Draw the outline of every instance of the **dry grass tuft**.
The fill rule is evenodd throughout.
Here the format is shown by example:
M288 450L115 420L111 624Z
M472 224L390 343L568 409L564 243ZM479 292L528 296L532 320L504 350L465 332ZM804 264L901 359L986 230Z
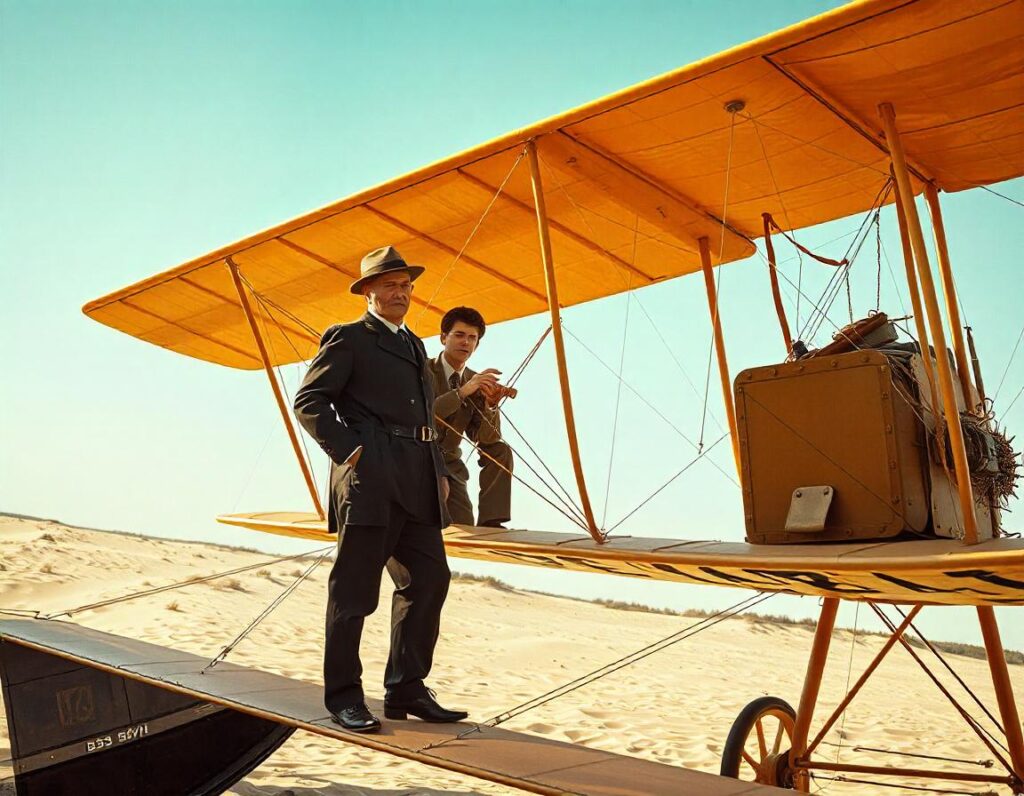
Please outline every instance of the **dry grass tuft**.
M170 611L179 612L183 612L179 605L178 601L172 601L171 603L167 604L166 609Z
M458 581L464 581L481 583L501 591L510 592L518 591L510 584L492 576L482 576L468 573L456 572L452 572L452 579Z

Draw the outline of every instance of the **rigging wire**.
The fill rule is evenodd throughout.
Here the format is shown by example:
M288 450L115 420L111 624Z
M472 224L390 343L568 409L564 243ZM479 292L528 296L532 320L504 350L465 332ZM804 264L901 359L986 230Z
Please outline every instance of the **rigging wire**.
M909 627L955 679L1001 733L1005 733L1003 726L976 694L970 688L941 653L921 632L911 621ZM907 614L898 606L894 606L896 611L905 619Z
M272 357L277 359L272 337L267 332L267 324L263 317L263 311L266 311L267 319L273 322L301 362L306 362L281 324L275 319L263 302L263 296L254 289L247 281L246 284L262 310L259 314L260 318L263 322L264 334L270 346ZM306 436L300 432L297 435L305 457L305 462L309 468L314 484L319 482L314 464L307 445ZM289 405L293 405L293 401L280 365L274 366L278 382L287 399ZM329 477L324 479L324 483L328 483Z
M550 334L553 327L549 324L523 360L506 382L507 386L513 387L539 350L541 346Z
M943 761L985 768L992 768L995 762L990 759L982 759L974 760L970 759L920 753L914 753L890 749L878 748L858 745L851 747L851 751L863 753L863 752L884 754L896 756ZM837 746L838 744L822 740L820 745Z
M583 208L574 198L555 171L549 169L553 181L557 189L560 189L590 234L590 240L596 243L598 239L597 232L583 211L590 213L613 225L636 234L642 235L645 240L675 249L686 255L693 255L692 250L641 232L638 223L631 227L612 217L599 212L591 208ZM662 344L697 398L701 398L701 393L662 334L659 325L653 320L635 287L630 288L635 302L643 313ZM708 410L720 430L724 429L721 422L715 414ZM620 271L626 271L616 258L612 261ZM600 247L605 253L612 254L606 248Z
M784 136L799 144L819 151L841 160L845 161L862 169L866 169L888 177L888 171L870 163L864 163L839 152L827 148L814 141L803 139L792 133L774 126L766 122L761 118L758 123L767 129Z
M274 433L274 429L278 427L276 421L272 421L269 425L268 431L263 443L256 457L252 459L248 472L236 497L232 505L232 512L236 511L239 503L247 491L251 483L259 464Z
M551 487L536 470L525 457L503 438L502 439L512 452L551 493L554 498L561 502L564 508L560 507L517 474L482 449L478 443L468 438L461 432L442 418L436 419L448 429L470 443L470 448L467 455L471 455L475 451L479 451L481 455L491 460L501 469L565 517L587 531L586 521L581 512L571 501L571 497L566 493L569 503ZM551 474L546 465L506 415L501 413L545 469ZM552 475L559 487L565 491L559 481ZM490 421L484 416L484 420Z
M422 747L419 751L425 751L462 739L487 727L496 727L509 720L575 691L695 635L758 605L775 596L775 592L758 592L733 605L705 617L685 628L588 673L517 705L483 722L476 723L474 727L448 739Z
M991 735L953 696L942 684L937 677L914 650L906 639L900 638L900 643L912 658L921 668L933 683L947 699L969 727L974 731L996 759L1009 773L1013 774L1013 768L996 747L997 745L1005 750L1005 746ZM870 602L870 606L891 632L896 633L897 629L895 624L876 603Z
M979 186L984 190L994 195L1024 208L1024 202L998 192L988 186L983 185Z
M887 175L886 179L872 203L871 208L862 220L842 259L846 261L846 266L833 274L826 286L819 301L824 305L824 309L820 310L816 320L813 315L800 333L801 339L811 340L818 332L825 316L831 307L843 284L849 288L848 275L862 248L875 213L879 212L891 189L891 178ZM852 316L852 299L850 308Z
M606 533L610 533L621 525L689 469L696 462L708 454L724 439L729 436L729 432L725 432L707 448L703 449L689 462L681 469L653 492L649 497L644 500L635 508L613 525Z
M569 513L555 505L546 497L504 465L481 448L478 443L467 437L441 418L435 416L437 420L464 439L468 439L470 447L462 457L464 462L475 451L493 461L502 469L558 511L581 527L587 529L586 520L581 509L576 503L573 497L551 470L547 464L501 407L504 405L504 398L498 405L500 415L527 447L561 492L557 492L518 450L513 447L487 415L473 401L468 402L471 408L479 417L480 422L488 425L533 474L543 486L549 490L554 498L560 502ZM550 333L552 327L549 325L508 381L507 386L511 387L524 372Z
M692 380L678 358L665 339L661 332L659 327L655 322L639 298L639 294L634 294L638 306L648 321L656 335L662 343L671 358L676 365L687 384L695 396L699 399L701 395L696 385ZM708 413L717 426L719 431L725 430L723 425L716 413L709 409Z
M432 306L435 299L450 274L462 257L494 205L503 192L516 169L527 153L528 146L524 145L511 167L490 200L460 249L441 278L430 297L421 309L416 319L415 325L418 326L423 314Z
M287 556L280 557L202 577L194 577L187 580L124 595L41 616L38 618L50 620L63 616L71 617L76 614L105 607L111 605L207 582L221 578L314 555L334 549L335 544L326 547Z
M837 269L831 276L818 301L814 303L816 313L812 313L798 333L798 339L809 341L817 334L829 311L843 285L848 283L848 275L862 248L875 217L879 213L887 198L892 186L891 178L886 174L886 179L873 200L871 208L862 220L842 259L847 263L845 267Z
M304 581L308 578L330 553L334 546L326 550L302 573L290 584L253 620L242 631L238 636L228 644L200 670L199 674L204 674L226 658L229 653L243 640Z
M850 689L850 683L852 676L852 668L859 624L859 610L861 606L860 600L855 603L855 616L852 630L850 652L848 663L848 668L846 682L844 692L844 697L849 695ZM845 736L845 721L847 713L848 704L840 718L840 724L838 732L838 737L839 741L836 745L836 750L835 763L839 763L842 747L842 742Z
M882 258L881 234L880 225L880 209L875 215L874 221L876 236L876 254L877 270L876 293L876 298L875 309L877 313L881 309Z
M901 313L904 317L909 316L904 299L902 291L895 276L895 273L883 243L881 251L891 278L894 292L900 304Z
M570 507L578 517L584 528L587 526L585 517L572 496L529 442L524 435L505 412L501 410L501 417L513 430L522 441L565 496L564 499L548 484L544 480L532 467L530 469L552 493L559 500ZM524 457L520 456L521 460L529 466Z
M24 618L41 619L45 619L47 618L40 610L10 608L0 608L0 614L1 614Z
M581 510L575 503L573 498L515 425L504 411L498 407L503 417L554 481L563 494L555 490L533 466L527 458L509 442L491 420L472 400L469 407L479 415L480 422L487 424L509 448L515 456L519 459L562 506L557 505L517 474L481 448L479 443L469 438L442 418L435 415L436 421L471 444L462 458L464 462L475 451L492 461L500 468L546 503L575 524L586 530L586 521ZM552 330L549 325L510 377L506 386L512 386L525 371Z
M697 444L691 439L641 394L627 381L623 379L622 384L671 428L695 450L699 450ZM563 323L563 330L607 370L615 376L615 371ZM739 485L735 478L712 459L707 460L729 480L738 487Z
M605 527L611 487L612 475L622 389L622 377L624 366L629 323L630 308L632 295L631 289L632 273L627 284L626 299L618 376L618 382L616 386L616 396L613 419L606 484L602 514L601 527ZM636 218L631 259L631 264L635 264L639 218L638 214Z
M718 261L719 266L715 274L715 281L716 285L714 305L712 309L712 321L709 341L701 420L698 438L698 451L702 450L704 443L704 435L708 406L710 377L715 336L714 331L720 323L720 311L722 268L722 261L726 236L726 222L731 172L731 165L735 135L736 113L731 113L729 140L726 162L720 242Z
M833 783L845 783L870 785L874 787L880 787L938 794L943 794L949 796L997 796L993 791L971 791L957 790L881 782L874 780L866 780L839 775L833 777L823 776L816 773L811 773L812 778Z
M740 112L744 117L751 121L761 149L765 164L768 170L776 197L782 209L784 218L788 228L795 236L794 226L790 218L785 204L762 136L758 125L758 121L752 114ZM803 258L801 249L797 247L798 271L798 285L802 285L803 269ZM800 328L800 313L801 309L800 296L798 291L795 309L795 327Z
M1024 392L1024 384L1007 406L1005 410L1003 410L1003 415L1004 417L1012 408Z
M310 342L318 342L322 336L322 332L317 330L299 317L275 302L266 295L259 294L261 298L266 304L275 309L283 315L297 324L315 340ZM258 292L245 277L239 268L239 276L243 282L255 296ZM307 358L299 355L302 361L307 361Z
M1014 359L1024 337L1024 327L1023 325L1017 339L1000 379L992 399L993 403L997 400L998 396Z

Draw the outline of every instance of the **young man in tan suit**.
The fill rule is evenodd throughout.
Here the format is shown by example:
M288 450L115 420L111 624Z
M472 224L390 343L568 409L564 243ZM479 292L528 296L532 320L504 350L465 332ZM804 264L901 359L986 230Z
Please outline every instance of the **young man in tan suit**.
M441 342L444 348L440 355L427 363L434 380L434 413L437 420L438 440L450 478L447 508L453 523L474 525L473 506L467 490L469 471L462 458L461 442L464 436L470 444L477 444L480 470L477 526L500 527L510 519L512 452L501 436L499 411L483 397L496 386L500 371L490 368L477 373L466 365L485 333L486 323L478 311L467 307L457 307L446 313L441 322Z

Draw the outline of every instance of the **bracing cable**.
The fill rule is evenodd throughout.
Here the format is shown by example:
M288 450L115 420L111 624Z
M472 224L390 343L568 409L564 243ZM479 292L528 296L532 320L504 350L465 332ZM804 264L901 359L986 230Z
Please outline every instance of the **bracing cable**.
M509 720L575 691L670 647L764 602L775 595L770 592L758 592L733 605L704 617L683 629L564 684L526 701L474 726L470 729L443 741L425 746L420 751L434 748L461 739L486 727L496 727Z

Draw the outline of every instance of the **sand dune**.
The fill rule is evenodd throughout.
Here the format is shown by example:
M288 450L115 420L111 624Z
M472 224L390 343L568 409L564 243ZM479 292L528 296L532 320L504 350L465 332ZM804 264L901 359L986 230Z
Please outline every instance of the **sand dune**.
M741 619L725 621L692 639L508 722L508 728L717 773L722 746L734 717L748 701L768 693L797 704L812 633L808 627L756 624ZM446 702L470 709L472 718L482 720L681 629L693 619L612 609L590 603L498 588L483 582L456 580L451 589L431 683ZM256 563L273 556L227 548L72 528L52 522L0 517L0 607L57 611L164 584ZM307 565L295 561L266 566L244 574L75 614L73 622L213 657ZM899 749L971 759L991 757L905 653L897 650L881 667L829 737L825 751L843 762L901 763L852 748ZM510 789L299 733L231 792L245 796L305 796L511 793ZM320 678L323 609L328 566L323 565L230 655L232 661L315 682ZM855 677L881 645L883 639L837 631L821 696L818 726L843 696L851 654ZM382 609L367 622L363 646L368 688L378 689L387 653L388 612ZM994 705L984 661L952 656L958 671L989 705ZM877 793L875 787L823 782L833 794ZM1016 693L1024 693L1024 666L1012 666ZM0 761L9 757L5 722L0 722ZM987 792L987 786L956 787L964 792ZM955 764L929 761L929 765L957 768ZM383 587L382 602L390 598L390 586ZM11 775L0 763L0 781Z

